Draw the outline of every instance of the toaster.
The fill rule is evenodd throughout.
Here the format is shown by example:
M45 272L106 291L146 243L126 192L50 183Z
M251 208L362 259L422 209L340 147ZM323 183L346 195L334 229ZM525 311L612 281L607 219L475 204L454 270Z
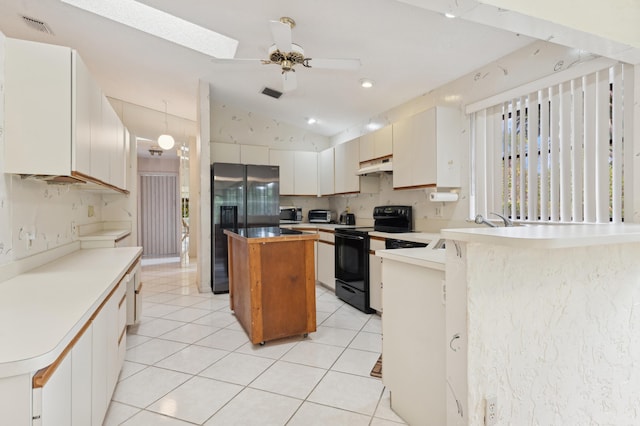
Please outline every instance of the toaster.
M308 215L308 221L311 223L334 223L336 219L336 215L334 211L323 209L312 209L314 210L309 210Z

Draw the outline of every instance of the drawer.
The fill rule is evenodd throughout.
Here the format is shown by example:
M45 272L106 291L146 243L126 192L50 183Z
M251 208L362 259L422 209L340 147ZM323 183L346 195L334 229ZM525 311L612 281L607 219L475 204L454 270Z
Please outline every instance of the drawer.
M335 241L335 235L334 231L330 231L320 230L318 231L319 239L319 240L325 242L334 243Z

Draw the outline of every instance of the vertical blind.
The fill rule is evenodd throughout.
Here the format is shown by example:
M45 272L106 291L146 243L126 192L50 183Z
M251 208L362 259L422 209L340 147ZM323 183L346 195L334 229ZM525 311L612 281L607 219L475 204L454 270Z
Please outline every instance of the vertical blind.
M180 199L178 189L178 179L177 175L140 175L141 224L140 231L144 257L180 256L180 230L179 224L180 216Z
M499 212L516 220L539 222L576 223L597 223L620 222L624 220L624 193L630 207L632 146L630 126L633 101L633 71L630 65L617 64L607 68L557 84L539 89L471 113L471 144L472 172L470 213L487 215L491 212ZM625 169L630 178L625 182Z

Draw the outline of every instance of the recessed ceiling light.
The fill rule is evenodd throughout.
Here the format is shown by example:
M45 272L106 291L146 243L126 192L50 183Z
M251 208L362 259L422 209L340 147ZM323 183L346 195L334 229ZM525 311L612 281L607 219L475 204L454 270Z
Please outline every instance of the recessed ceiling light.
M155 36L216 58L233 58L238 45L238 41L162 11L132 0L60 0L65 3Z
M444 14L445 17L451 19L455 18L457 16L449 12L448 12Z
M379 129L383 127L382 126L380 123L373 122L371 122L366 125L367 130L374 131Z
M369 88L373 87L374 83L372 80L366 79L361 79L360 82L361 87L365 88Z
M311 125L315 124L318 121L315 118L311 117L312 118L308 118L307 121L308 124Z

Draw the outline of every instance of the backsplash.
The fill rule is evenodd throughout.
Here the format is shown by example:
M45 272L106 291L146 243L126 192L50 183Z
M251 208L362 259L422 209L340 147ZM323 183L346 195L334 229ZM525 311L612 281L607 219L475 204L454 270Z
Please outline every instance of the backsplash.
M374 179L379 179L379 192L370 194L337 195L330 198L330 208L339 214L349 208L350 212L356 214L356 225L369 226L373 225L373 207L383 205L408 205L413 208L414 230L426 232L436 232L445 227L463 227L471 225L463 220L453 221L454 213L460 206L461 202L431 202L428 194L436 189L421 189L393 190L393 175L385 173Z
M11 208L11 218L12 248L12 260L19 259L73 242L78 237L77 226L101 221L101 194L80 190L73 185L49 185L45 183L28 180L24 180L17 176L11 176L8 194Z

